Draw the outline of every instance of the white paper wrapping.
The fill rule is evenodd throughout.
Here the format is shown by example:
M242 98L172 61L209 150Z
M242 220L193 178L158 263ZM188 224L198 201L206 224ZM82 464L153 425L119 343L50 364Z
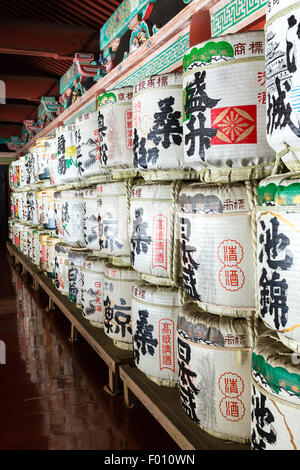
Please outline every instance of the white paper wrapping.
M63 242L60 242L55 245L55 287L63 294L67 296L69 292L68 265L68 254L71 248L71 247Z
M98 126L98 114L96 111L91 113L83 115L77 118L75 124L76 153L77 159L79 179L83 179L88 177L100 175L101 171L99 149Z
M63 236L64 241L69 245L75 247L85 247L84 230L84 205L83 192L74 190L67 190L62 192L62 214Z
M75 125L73 124L71 125L58 127L56 131L56 135L57 157L55 161L55 167L53 170L53 177L56 184L63 184L78 181L78 170L76 154L75 129Z
M181 190L179 198L179 226L183 283L186 293L197 300L202 308L213 313L219 313L242 316L253 314L256 307L255 300L255 280L254 276L255 264L255 255L254 250L256 244L252 230L250 201L245 184L241 183L220 185L207 185L195 184L189 185Z
M265 116L266 110L264 43L264 31L250 31L243 33L233 34L212 39L195 46L186 53L185 59L190 58L187 64L188 70L183 74L184 110L183 126L184 140L184 159L188 166L205 173L206 169L212 171L212 180L220 174L227 175L229 181L234 173L237 180L249 179L262 175L266 176L271 173L276 153L267 145ZM196 60L192 59L195 54Z
M179 312L178 325L178 349L180 401L183 409L192 420L207 432L219 438L241 442L248 442L250 438L251 373L251 355L252 351L251 332L245 319L222 317L200 311L195 302L191 302L183 305Z
M60 242L60 240L57 236L52 237L48 236L46 243L47 249L47 255L46 268L48 277L49 277L53 279L55 278L55 245Z
M128 230L128 220L127 183L123 181L121 182L117 182L101 184L97 185L97 201L99 221L99 230L100 252L106 255L117 256L129 256L130 252Z
M104 260L98 258L93 256L89 256L84 261L82 270L83 274L82 287L82 315L88 320L97 326L103 326L105 317L104 310L104 297L103 293L104 285Z
M176 209L172 201L172 185L168 183L160 183L158 184L146 184L133 186L131 193L130 218L131 254L131 262L132 266L137 272L161 278L170 279L172 275L174 252L175 223L172 216Z
M118 348L132 350L132 319L131 304L132 288L137 278L137 273L130 268L125 268L115 267L108 264L105 266L104 277L104 302L105 312L104 331L114 342L114 343Z
M134 94L132 103L133 117L133 143L134 167L139 170L159 170L182 169L185 165L183 157L182 101L182 73L177 73L157 75L146 78L137 83L134 88Z
M299 69L300 65L298 41L298 29L300 17L300 3L294 0L278 0L274 2L269 2L266 11L267 15L266 32L266 104L267 108L266 121L267 138L270 146L277 152L288 151L282 158L286 166L292 171L299 171L300 165L300 128L299 121L300 99L300 78Z
M53 189L46 189L42 191L42 198L43 214L42 216L43 226L45 229L54 230L56 227L55 221L54 200L54 194L55 190Z
M258 188L259 200L262 205L257 208L257 272L259 312L262 319L266 324L268 328L275 330L287 338L300 343L300 319L298 291L300 272L299 246L300 240L300 209L299 205L300 195L300 178L282 175L268 178L260 182Z
M135 365L153 381L163 386L174 387L178 382L177 334L177 322L179 307L179 298L177 289L165 287L155 287L139 282L134 285L132 291L132 334Z
M46 152L46 141L52 138L47 137L49 138L45 138L37 139L35 147L36 154L37 158L37 162L39 178L42 181L50 178L49 172L48 155Z
M82 269L84 261L91 253L89 250L83 249L76 249L72 248L68 254L68 277L69 285L68 296L69 300L75 304L79 307L83 306L82 305L82 282L83 274Z
M55 225L56 235L61 238L63 238L63 231L62 210L63 205L62 196L62 192L60 191L55 191L54 194L54 205Z
M99 230L99 226L97 204L97 192L96 188L88 188L83 190L84 206L84 232L85 244L88 249L98 251L100 250Z
M132 158L133 140L132 113L132 86L109 91L103 94L99 98L98 121L99 143L100 160L102 168L132 168L133 164Z
M281 344L276 333L270 331L257 338L252 363L252 376L253 380L251 409L251 450L300 450L300 357Z
M37 206L36 193L33 191L31 191L27 193L27 221L33 225L38 225L39 222L38 217L38 210Z
M20 227L20 251L26 256L28 256L27 247L27 241L28 233L27 235L28 225L26 224L22 224Z

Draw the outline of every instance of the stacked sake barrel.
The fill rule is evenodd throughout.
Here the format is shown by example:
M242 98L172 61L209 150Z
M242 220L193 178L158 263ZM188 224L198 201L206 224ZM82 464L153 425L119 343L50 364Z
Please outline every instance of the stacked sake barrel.
M143 178L142 182L136 181L131 191L129 230L130 238L130 255L131 265L138 275L138 280L132 288L132 327L134 358L135 364L150 380L164 387L176 387L178 382L177 333L176 325L179 308L180 264L179 242L177 231L177 201L183 178L191 179L183 159L182 94L182 73L172 73L149 77L134 85L132 112L133 112L133 166Z
M257 195L257 180L272 174L275 162L275 153L268 145L266 140L264 85L265 68L263 32L255 31L216 38L193 47L184 56L183 93L183 125L184 163L195 170L201 182L183 185L178 198L178 230L180 245L183 290L178 325L179 388L181 405L186 414L205 431L217 437L249 444L251 436L251 371L252 353L256 338L265 327L257 317L256 260L256 227L255 210ZM242 45L242 50L238 49L237 44Z
M297 279L299 274L298 262L299 200L300 196L299 175L299 81L297 70L299 60L297 52L298 39L297 31L300 14L300 6L298 2L288 0L284 2L271 2L267 9L267 20L265 30L266 52L266 134L269 145L276 152L277 158L291 173L271 176L260 181L258 188L257 227L257 275L258 309L260 317L268 329L267 333L258 338L253 355L252 368L253 383L252 392L252 417L251 444L253 450L276 450L299 449L299 433L300 399L299 384L300 377L299 360L300 347Z

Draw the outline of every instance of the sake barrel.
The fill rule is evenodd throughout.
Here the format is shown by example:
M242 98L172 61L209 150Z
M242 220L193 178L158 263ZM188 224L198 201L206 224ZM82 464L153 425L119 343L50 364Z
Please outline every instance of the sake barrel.
M67 295L69 291L68 268L68 254L71 248L71 247L61 241L55 245L55 286L62 294Z
M94 326L99 327L103 327L104 323L104 300L103 296L104 280L104 260L94 256L88 256L84 261L82 270L83 274L82 283L82 315Z
M86 257L92 253L90 251L83 248L70 248L68 255L68 276L69 284L68 297L70 301L74 303L78 307L82 308L82 279L83 275L82 271L83 263Z
M33 191L28 191L26 197L27 195L27 219L29 223L33 225L37 225L39 224L38 215L38 210L36 197L36 193Z
M256 233L255 219L252 213L255 203L255 194L256 184L251 182L228 184L194 184L188 185L181 190L179 197L179 230L183 284L185 292L198 301L201 308L212 313L219 313L223 315L250 316L256 312L255 281L255 265Z
M84 228L84 205L83 192L75 190L67 190L62 192L62 215L63 237L64 241L69 245L75 247L85 247Z
M40 228L35 228L37 229L33 230L32 237L32 260L35 265L39 267L41 262L42 250L40 242L40 235L46 233Z
M31 178L31 184L35 184L39 183L39 176L38 157L38 152L36 148L36 146L34 146L30 148L30 151L32 159Z
M81 180L92 176L97 176L101 174L101 170L99 150L98 127L98 122L97 111L88 113L78 117L75 122L75 131L76 153L78 168L78 175Z
M134 185L131 192L130 217L130 225L131 263L133 268L140 273L143 279L151 283L170 285L178 282L179 272L179 245L175 235L176 221L176 205L178 192L180 187L178 182L175 180L172 184L166 183L154 183Z
M25 184L27 185L31 185L31 155L29 152L26 156L25 154Z
M20 181L19 179L20 185L19 183L20 188L24 188L26 185L26 180L25 165L26 161L25 160L25 156L23 156L19 158L19 167Z
M118 168L132 168L133 164L132 158L133 142L132 113L132 87L126 87L108 91L98 97L99 102L98 117L99 149L101 166L105 168L113 169Z
M252 359L252 385L251 416L251 450L300 450L300 356L283 345L275 332L270 330L257 338Z
M61 241L58 237L54 236L48 236L46 241L47 253L47 258L46 263L47 269L46 267L47 274L51 279L55 279L55 245Z
M136 367L146 374L150 380L162 386L175 387L178 382L177 334L177 323L179 307L179 302L178 289L167 287L160 287L152 286L142 282L138 282L133 286L132 293L132 335L133 341L134 359Z
M56 137L57 153L56 166L58 177L59 184L63 184L78 181L78 172L76 154L75 128L75 124L64 126L60 126L56 131Z
M28 211L27 208L27 194L26 192L22 192L21 194L20 192L20 201L21 207L20 216L20 220L25 223L28 221L27 216Z
M15 189L14 176L14 171L15 165L14 167L13 162L12 162L9 164L8 175L9 186L12 191Z
M298 27L300 16L300 3L294 0L279 0L275 2L269 2L266 11L265 41L266 45L266 85L266 129L268 142L290 171L300 171L300 128L299 124L300 100L299 88L300 84L300 78L299 74L300 60L298 45Z
M27 255L30 261L33 261L33 232L35 229L35 227L33 226L28 226L27 229Z
M178 320L178 353L179 375L179 389L181 406L189 418L201 428L208 433L222 439L245 443L249 442L250 438L251 386L251 357L253 345L253 328L249 323L252 319L232 318L207 313L199 309L195 302L187 302L180 308Z
M131 185L130 180L110 183L100 184L97 187L97 201L99 221L99 240L101 253L116 257L129 257L130 249L128 231L128 216L129 212L127 199L130 194Z
M38 224L39 226L43 226L43 220L44 222L43 213L43 194L42 190L40 190L35 192L36 201L37 207L37 214Z
M97 205L97 192L96 188L88 188L83 190L84 208L84 235L86 248L90 249L95 251L100 250L99 231L99 227Z
M300 261L299 256L300 204L300 177L288 174L283 176L278 175L269 177L261 181L258 186L257 231L257 271L258 305L261 318L269 328L278 332L281 338L285 338L297 347L297 342L300 348L300 326L299 295Z
M14 225L13 237L13 241L14 245L18 248L20 247L20 227L21 225L19 221L16 221Z
M43 213L42 217L43 223L43 227L46 229L51 230L55 230L56 228L55 222L54 201L54 194L55 190L53 188L49 188L42 191L42 197Z
M182 106L183 102L182 97L182 72L151 76L142 80L134 86L134 92L132 104L133 118L133 144L134 166L137 170L167 170L182 169L187 166L183 157L183 135Z
M132 314L131 310L132 292L133 285L137 280L137 274L133 269L124 267L115 267L108 263L105 265L104 276L104 305L105 311L104 330L108 337L112 339L115 346L121 349L129 350L133 350L132 339Z
M183 93L183 110L184 160L188 166L198 171L201 180L207 182L219 182L238 181L262 178L271 174L275 159L275 153L267 144L265 115L266 111L264 31L249 31L244 33L231 34L211 39L191 48L184 56Z
M63 206L62 197L62 192L60 191L55 191L54 194L54 205L55 225L56 235L61 238L63 238L63 232L62 213L62 204Z
M35 149L37 157L37 163L39 178L41 181L49 179L50 177L49 173L48 156L46 152L46 141L52 138L48 137L45 138L41 138L36 140Z
M42 231L39 235L40 253L40 269L46 273L47 273L47 241L48 237L52 235L53 233L47 231L47 232Z
M28 255L27 248L27 243L28 233L27 235L28 225L26 224L21 224L20 227L20 251L26 256Z
M15 222L14 222L13 218L8 218L8 237L10 241L13 241L13 227Z

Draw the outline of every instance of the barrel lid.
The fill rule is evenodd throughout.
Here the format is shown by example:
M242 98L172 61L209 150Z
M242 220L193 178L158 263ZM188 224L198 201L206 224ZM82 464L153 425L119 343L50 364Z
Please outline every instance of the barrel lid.
M132 295L133 299L141 300L143 302L160 306L179 307L179 293L177 288L165 287L159 287L150 285L144 282L136 282L132 288Z
M113 105L117 103L123 103L130 102L132 99L133 93L133 89L130 85L129 87L118 88L117 90L111 90L107 91L99 96L97 99L97 106L100 107L100 113L102 108L108 105Z
M133 88L134 97L140 93L146 91L150 93L154 89L167 89L173 86L178 87L182 87L182 72L173 72L171 73L155 75L152 75L140 80L141 81L137 82Z
M70 262L76 265L82 266L85 258L92 253L91 252L91 251L87 249L83 248L73 248L73 247L69 250L68 254L68 258Z
M134 185L131 190L131 196L132 200L139 199L150 199L154 201L163 199L172 201L172 187L170 183L159 183L153 182L155 183L142 184L138 185Z
M126 185L124 181L118 181L120 182L102 183L98 184L96 189L97 197L108 196L117 196L115 195L121 196L125 196L126 194Z
M179 207L182 212L187 213L195 213L208 214L217 213L240 212L249 211L249 205L247 191L245 184L241 183L231 184L213 184L208 185L195 183L185 187L180 191L179 198Z
M106 261L104 269L104 273L105 277L106 277L118 280L129 280L134 281L138 280L138 273L130 267L124 267L114 266L107 262Z
M192 70L196 68L233 60L233 59L265 57L264 43L265 45L264 31L256 30L258 31L250 31L219 36L200 43L190 48L185 54L183 60L183 71Z
M286 347L280 340L276 332L269 330L257 338L254 350L252 356L252 375L254 380L262 387L269 392L275 395L290 401L295 401L300 402L300 360L299 355Z
M275 206L296 205L300 205L300 177L296 176L288 175L290 176L284 175L277 175L268 177L259 182L257 190L258 192L258 205L263 206Z
M88 271L90 271L98 273L104 273L104 260L98 257L94 256L89 256L84 260L83 264L83 268L87 270Z
M179 312L177 329L179 334L190 341L212 346L241 348L250 347L251 343L249 324L246 319L219 315L208 313L199 308L196 302L187 302L181 306Z

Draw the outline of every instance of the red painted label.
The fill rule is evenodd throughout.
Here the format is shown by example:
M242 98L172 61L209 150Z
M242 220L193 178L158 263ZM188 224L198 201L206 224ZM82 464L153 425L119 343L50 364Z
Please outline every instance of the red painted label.
M216 108L211 110L211 127L219 129L216 136L211 139L211 145L242 144L257 144L257 110L256 105L247 105L245 106L240 106L221 108Z

